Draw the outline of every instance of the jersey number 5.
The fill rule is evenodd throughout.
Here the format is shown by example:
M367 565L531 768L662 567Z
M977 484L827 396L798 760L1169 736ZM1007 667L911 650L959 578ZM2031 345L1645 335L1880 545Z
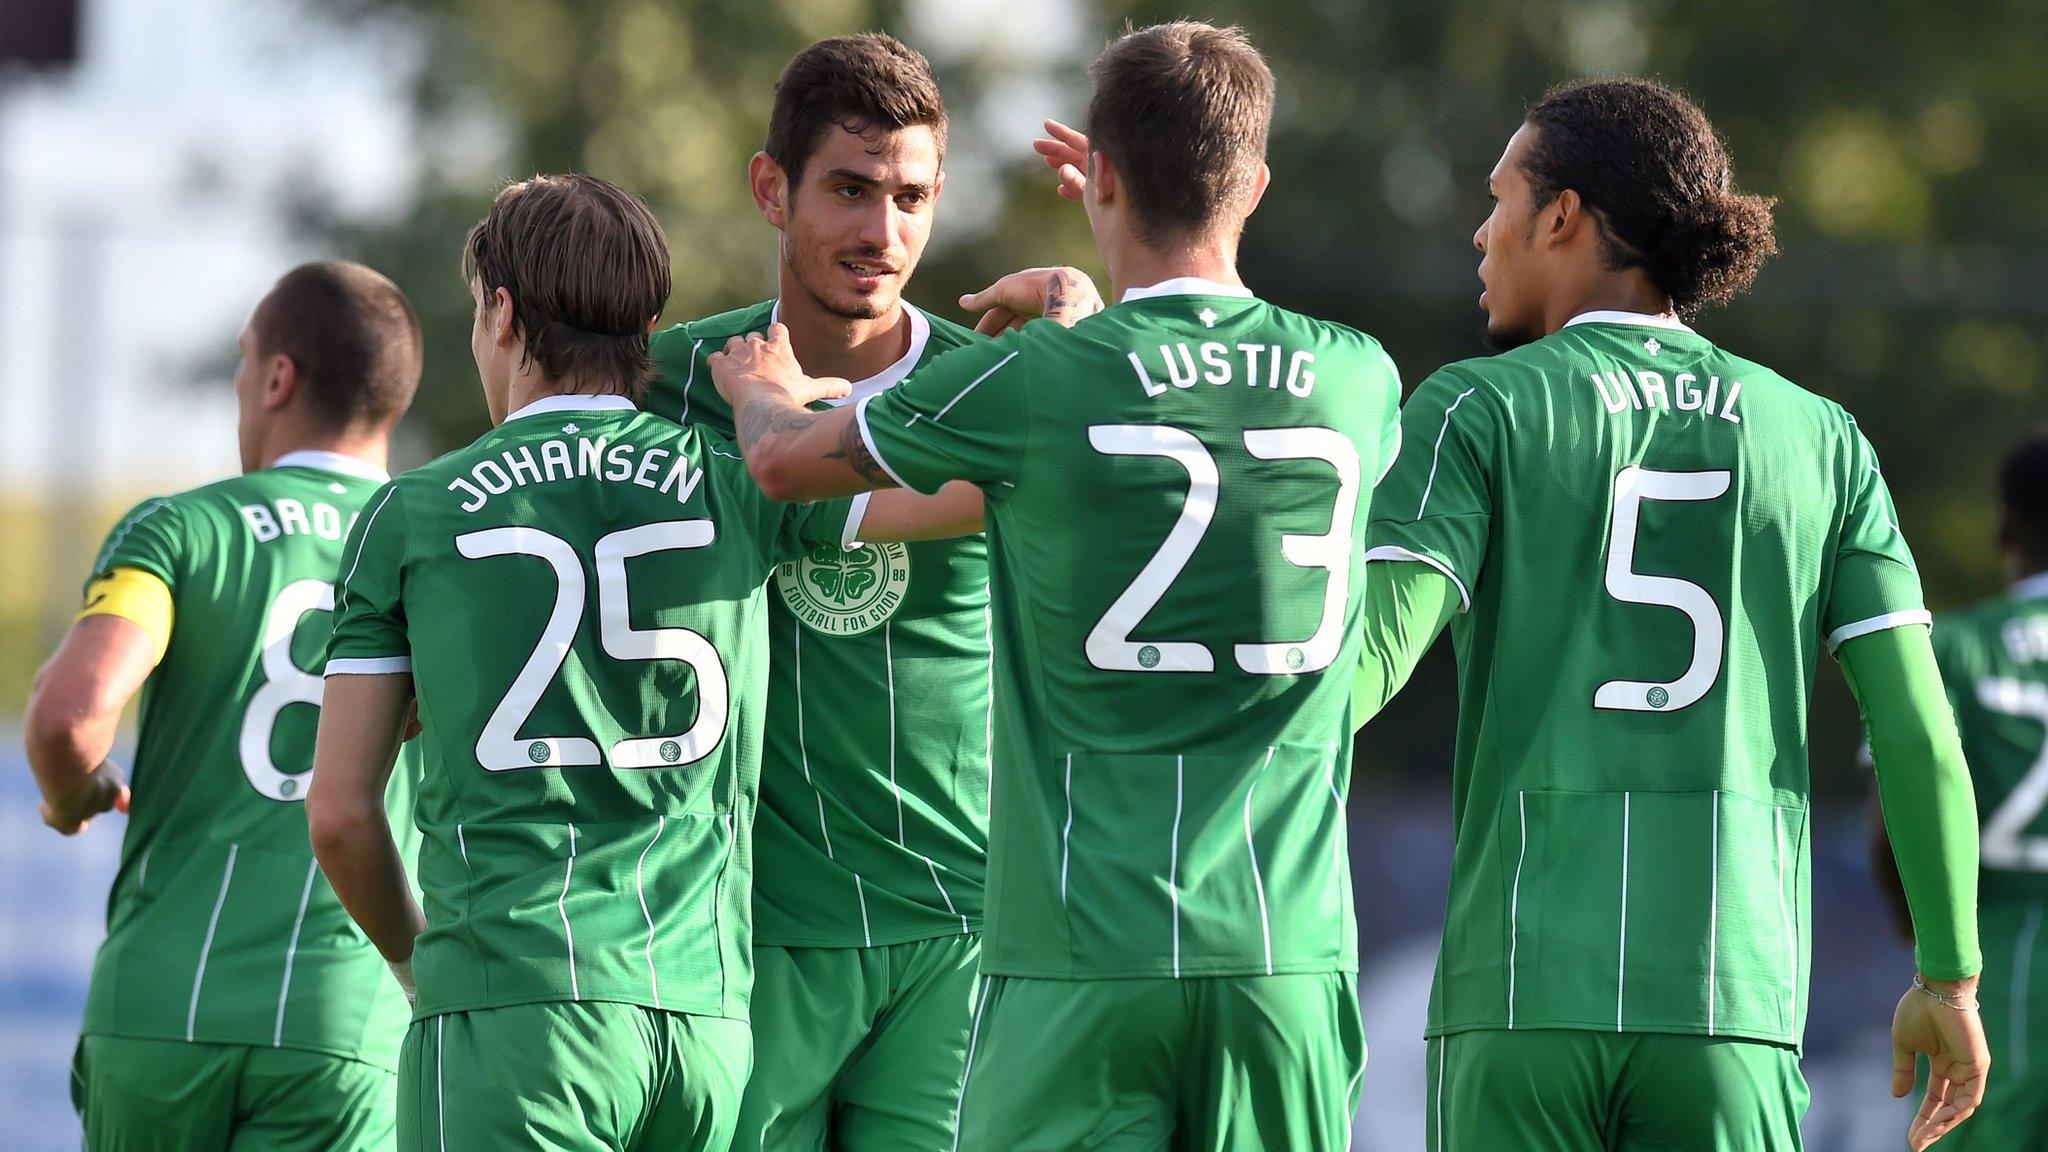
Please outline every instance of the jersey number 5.
M1605 591L1621 602L1677 608L1691 620L1694 630L1692 659L1681 677L1669 682L1614 680L1600 684L1593 699L1595 708L1636 711L1673 711L1687 707L1704 697L1717 681L1722 665L1725 631L1724 616L1708 590L1687 580L1637 573L1633 568L1641 505L1644 500L1708 501L1726 493L1731 479L1730 471L1666 472L1632 466L1622 469L1614 479Z
M1192 557L1214 517L1221 484L1216 460L1199 438L1181 429L1162 425L1097 425L1089 428L1090 444L1104 455L1163 457L1177 462L1189 475L1189 490L1179 516L1155 554L1089 632L1084 645L1091 665L1104 670L1143 672L1213 672L1215 655L1199 641L1135 641L1130 634L1162 599ZM1282 534L1282 555L1295 566L1328 571L1323 610L1314 634L1299 642L1237 643L1234 647L1235 662L1243 671L1263 676L1314 673L1332 665L1341 649L1361 467L1356 447L1341 432L1320 426L1245 430L1245 449L1256 458L1270 460L1320 460L1337 472L1338 485L1329 531L1318 535Z
M574 547L557 536L529 527L502 527L464 534L454 539L460 554L473 560L515 554L543 559L554 572L556 591L553 607L535 648L484 725L475 749L481 767L493 771L540 767L593 766L605 763L620 769L668 768L695 762L711 752L726 733L729 683L720 656L703 635L685 628L635 629L630 621L626 560L655 552L709 547L716 537L713 522L699 519L647 524L610 533L595 542L592 558L597 573L600 641L606 655L620 661L675 660L689 664L695 673L698 701L697 717L686 733L626 738L613 743L606 758L594 740L580 736L521 737L520 731L565 662L584 613L586 594L584 569Z

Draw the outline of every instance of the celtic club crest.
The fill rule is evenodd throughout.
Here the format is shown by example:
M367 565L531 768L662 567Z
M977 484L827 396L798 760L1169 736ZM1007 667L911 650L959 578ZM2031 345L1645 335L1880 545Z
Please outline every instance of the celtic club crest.
M787 609L810 630L834 636L854 636L877 628L895 613L906 595L910 574L908 548L901 543L864 544L851 549L819 547L797 561L777 566L774 583Z

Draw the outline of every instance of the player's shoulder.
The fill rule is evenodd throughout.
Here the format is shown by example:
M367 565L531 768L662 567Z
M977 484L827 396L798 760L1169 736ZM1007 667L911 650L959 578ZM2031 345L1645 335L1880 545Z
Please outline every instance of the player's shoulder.
M928 310L920 308L918 312L925 320L928 326L928 346L935 350L947 350L980 342L987 338L970 327L942 317Z
M657 359L689 354L700 344L720 344L734 336L765 329L771 321L775 302L769 300L674 325L657 333L652 339L652 350Z

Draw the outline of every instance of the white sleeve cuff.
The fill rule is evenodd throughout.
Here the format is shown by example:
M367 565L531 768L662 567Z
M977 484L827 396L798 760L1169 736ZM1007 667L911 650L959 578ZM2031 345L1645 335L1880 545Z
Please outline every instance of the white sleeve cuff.
M855 407L855 417L863 442L869 453L898 486L910 491L931 496L907 482L886 460L878 449L870 428L867 412L868 406L878 393L862 398Z
M841 538L841 549L851 549L861 546L859 535L873 492L863 492L853 496Z
M1364 558L1366 562L1381 561L1409 561L1422 563L1440 572L1448 578L1458 590L1461 601L1460 613L1469 612L1471 605L1469 593L1463 581L1444 563L1436 559L1401 547L1385 545L1369 549Z
M1834 652L1846 641L1880 631L1915 625L1933 626L1932 614L1924 608L1890 613L1843 625L1828 635L1827 642L1830 652Z
M328 660L325 670L326 676L345 675L366 675L408 673L412 670L412 659L408 656L368 658L336 658Z

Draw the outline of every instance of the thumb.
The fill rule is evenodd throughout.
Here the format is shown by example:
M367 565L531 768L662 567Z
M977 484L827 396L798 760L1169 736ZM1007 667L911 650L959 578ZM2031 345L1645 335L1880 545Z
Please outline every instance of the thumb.
M842 398L850 395L852 388L850 381L840 377L822 377L817 379L818 390L822 398L831 399Z
M1911 1091L1916 1078L1915 1067L1915 1054L1910 1050L1894 1042L1892 1056L1892 1072L1891 1095L1895 1098L1903 1098Z
M131 798L131 789L124 784L119 789L115 799L114 806L115 810L125 815L130 812Z
M790 339L788 327L779 322L772 322L767 331L767 342L773 347L786 350L790 347Z
M1000 282L985 287L978 291L960 296L959 306L967 311L978 311L993 307L998 303L998 290Z

